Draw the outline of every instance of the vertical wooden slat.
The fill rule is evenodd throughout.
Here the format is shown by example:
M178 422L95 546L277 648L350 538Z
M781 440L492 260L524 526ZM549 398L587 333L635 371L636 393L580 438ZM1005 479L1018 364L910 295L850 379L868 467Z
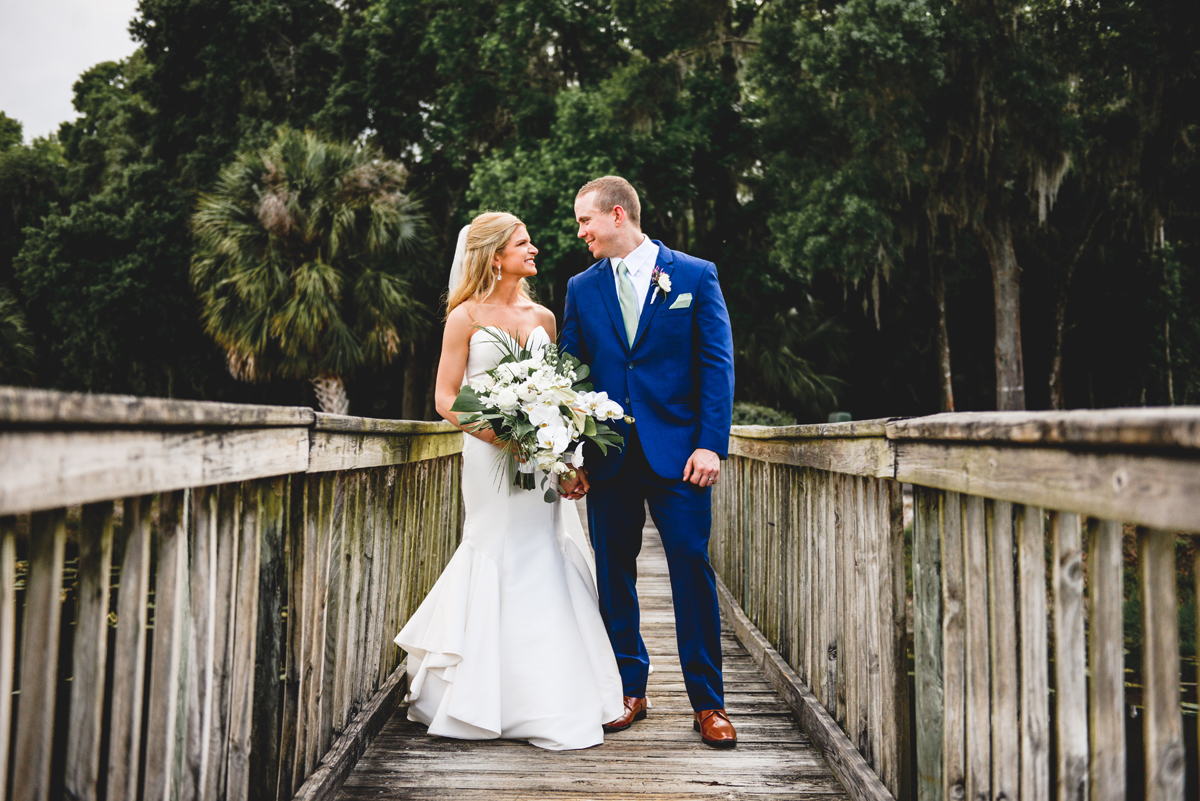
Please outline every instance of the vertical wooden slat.
M915 699L917 752L916 787L918 801L938 801L943 798L943 741L944 713L942 618L942 601L941 508L938 491L915 486L914 491L914 536L913 559Z
M1179 655L1175 574L1174 533L1138 527L1138 574L1142 600L1143 670L1145 685L1144 743L1145 749L1146 801L1182 801L1184 796L1185 760L1180 703Z
M123 556L118 593L118 623L114 646L109 759L107 782L108 798L138 798L141 731L143 703L147 613L151 544L151 496L143 496L124 500L123 523L120 535Z
M990 644L988 594L987 530L984 499L976 496L965 496L963 535L964 593L965 676L966 680L965 710L967 798L990 798L991 772L991 727Z
M108 637L108 606L113 534L113 502L84 505L82 512L79 548L78 595L79 599L74 647L66 765L65 792L72 798L84 801L97 798L100 766L101 727L104 700ZM4 788L3 771L0 767L0 788Z
M317 596L317 587L319 570L320 480L317 476L308 476L305 481L305 497L303 505L303 538L301 546L304 552L295 564L301 570L297 575L301 586L298 596L300 603L296 613L296 626L299 633L297 645L297 657L299 661L299 709L297 714L296 731L295 783L297 787L313 770L320 755L316 753L317 745L313 714L317 707L315 703L317 674L314 668L315 632L323 599Z
M966 635L964 615L965 578L962 517L962 495L948 491L942 497L942 557L943 579L942 589L943 611L942 627L943 649L943 750L944 754L943 797L949 799L966 798L966 662L965 655Z
M338 717L343 727L350 721L356 709L356 689L354 685L356 658L358 650L362 584L362 550L363 520L366 510L364 475L363 471L355 471L347 481L352 482L354 503L347 505L346 536L346 587L345 638L339 636L339 667L342 677L339 693L340 707ZM414 566L419 565L419 560L414 562Z
M281 599L284 581L284 540L287 515L289 478L281 476L261 481L260 543L257 594L258 598L253 697L249 758L250 796L257 799L270 799L276 797L277 769L280 744L279 720L282 695L280 676L285 638L283 627Z
M1080 516L1072 513L1052 512L1054 601L1053 610L1055 637L1055 692L1057 736L1058 801L1088 801L1088 752L1086 666L1084 619L1082 544Z
M193 489L190 534L189 579L191 610L191 679L188 690L187 735L184 761L185 781L181 788L181 801L190 801L203 798L207 785L210 747L209 732L213 719L214 675L214 611L216 606L217 510L219 492L214 488Z
M285 643L283 700L278 776L276 799L280 801L291 798L302 782L302 759L297 758L299 743L298 729L303 712L300 706L300 688L303 665L302 634L304 613L303 588L303 568L305 560L305 535L307 515L306 499L310 484L318 479L313 475L294 475L289 495L289 510L285 540L287 559L287 594L288 618Z
M208 732L209 742L208 769L205 775L204 799L225 799L226 795L229 763L230 735L235 699L232 682L235 648L236 604L243 535L242 527L243 496L241 484L228 484L215 490L218 494L216 533L217 538L212 615L213 643L213 677L212 722Z
M13 781L13 798L19 801L48 798L58 671L58 652L61 616L62 573L66 540L65 509L33 513L31 517L29 564L25 588L25 605L23 618L20 687L14 767L19 767L20 778Z
M886 562L887 531L885 522L881 532L877 494L878 484L874 479L859 478L857 482L859 486L859 524L865 565L859 590L861 601L864 649L862 669L863 681L863 725L866 730L864 755L882 780L884 774L882 749L883 741L882 724L883 694L882 675L885 669L884 664L890 657L890 651L881 645L891 637L890 580L880 572L880 564Z
M835 622L837 628L838 702L838 721L857 748L853 724L849 719L848 698L847 694L855 674L854 655L849 622L852 612L850 589L856 579L854 566L855 546L850 516L852 484L852 477L835 474L834 481L837 492L835 542L837 561L833 574L837 583Z
M800 512L799 582L798 609L800 621L800 660L802 668L799 672L802 679L810 688L814 686L814 673L812 660L813 616L813 588L814 574L812 556L814 544L814 528L812 515L813 505L813 490L810 470L802 467L799 472L800 488L799 506Z
M888 480L876 480L879 534L881 541L879 574L881 635L880 700L880 776L894 797L911 797L910 730L907 647L907 594L905 570L905 538L903 484Z
M2 516L0 520L0 793L7 786L12 710L12 695L15 659L16 615L15 583L16 561L16 517Z
M1050 745L1048 694L1047 616L1044 515L1040 507L1020 506L1013 511L1017 543L1019 586L1018 598L1020 637L1020 744L1021 756L1020 797L1022 801L1049 801L1049 769Z
M146 739L144 799L169 801L178 794L182 748L176 746L182 742L186 711L187 672L190 659L185 658L184 648L190 637L187 627L190 593L187 581L187 544L185 490L160 494L159 524L156 537L158 560L155 593L154 635Z
M321 703L319 740L322 752L327 750L332 740L335 710L335 693L338 665L336 660L339 637L344 579L342 571L346 496L346 482L344 473L326 477L331 493L331 509L327 522L326 558L328 563L327 592L321 690ZM393 586L399 595L400 587L398 583Z
M834 475L826 473L823 477L825 509L825 524L824 529L826 558L823 569L827 590L822 599L824 635L824 646L826 654L826 706L831 715L838 715L839 658L837 634L839 622L837 618L839 582L837 573L838 561L838 523L836 510L837 490Z
M1019 793L1020 755L1018 708L1017 624L1013 553L1013 508L1011 503L997 501L989 503L988 533L988 555L990 602L991 701L992 797L1016 799Z
M331 513L331 498L328 494L330 476L322 475L311 480L311 496L308 501L306 523L308 550L311 568L306 579L310 599L305 613L307 638L304 673L305 723L305 767L309 772L324 753L320 733L320 720L322 693L322 675L325 665L325 636L329 566L329 526L328 517Z
M1092 801L1124 801L1126 776L1124 684L1122 603L1123 596L1122 531L1120 523L1091 518L1087 521L1089 586L1088 599L1090 691L1089 733L1091 738L1090 779Z
M257 635L259 569L262 511L262 485L255 480L243 483L243 502L232 634L233 654L231 666L230 704L226 784L226 797L231 801L244 801L250 794L250 756Z

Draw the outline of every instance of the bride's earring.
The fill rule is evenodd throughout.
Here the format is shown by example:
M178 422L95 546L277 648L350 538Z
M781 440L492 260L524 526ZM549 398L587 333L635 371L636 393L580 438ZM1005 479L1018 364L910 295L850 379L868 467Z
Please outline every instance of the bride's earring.
M502 267L498 265L496 268L496 281L498 281L502 280L501 268Z

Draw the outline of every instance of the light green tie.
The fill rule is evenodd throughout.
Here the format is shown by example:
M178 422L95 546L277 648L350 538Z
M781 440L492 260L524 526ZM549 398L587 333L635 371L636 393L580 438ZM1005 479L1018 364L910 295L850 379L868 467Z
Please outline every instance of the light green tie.
M618 282L618 296L628 340L628 344L632 347L638 326L639 318L639 310L634 289L627 266L623 260L619 260L617 264Z

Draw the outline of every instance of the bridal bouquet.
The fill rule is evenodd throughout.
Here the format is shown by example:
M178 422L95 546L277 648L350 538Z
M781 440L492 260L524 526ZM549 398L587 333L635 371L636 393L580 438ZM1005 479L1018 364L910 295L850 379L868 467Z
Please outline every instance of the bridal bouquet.
M589 367L553 344L532 351L519 347L517 338L494 328L480 328L481 335L490 336L504 354L498 365L462 388L450 410L460 413L459 422L478 430L490 426L500 442L509 443L509 472L515 486L530 490L535 488L534 469L544 470L543 488L552 475L574 479L574 468L583 465L581 442L590 441L605 454L609 446L621 448L624 439L603 422L620 417L632 424L620 405L608 398L605 392L594 392L587 380ZM545 501L554 502L559 492L556 480L546 492Z

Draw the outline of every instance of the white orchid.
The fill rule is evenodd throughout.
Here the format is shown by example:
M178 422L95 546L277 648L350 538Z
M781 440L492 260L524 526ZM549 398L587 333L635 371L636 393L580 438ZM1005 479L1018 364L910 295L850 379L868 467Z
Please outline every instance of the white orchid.
M563 426L548 426L543 428L539 428L537 432L537 439L539 448L552 450L554 454L560 454L565 450L572 440L568 429Z

